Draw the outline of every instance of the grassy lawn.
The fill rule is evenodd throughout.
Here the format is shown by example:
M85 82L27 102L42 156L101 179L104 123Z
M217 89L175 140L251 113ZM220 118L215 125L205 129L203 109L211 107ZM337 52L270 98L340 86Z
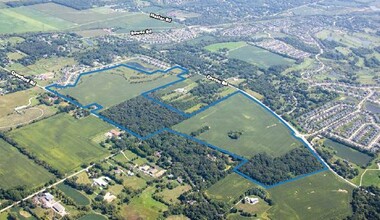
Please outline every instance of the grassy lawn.
M54 115L57 111L57 109L53 107L44 105L38 105L31 108L28 108L18 112L20 112L21 113L14 112L4 117L0 117L0 130L4 129L5 130L9 129L10 128L14 128L20 125L22 125L30 123L35 120L39 120Z
M178 198L180 195L190 190L191 190L191 186L187 185L180 185L172 189L165 189L161 192L157 193L157 195L162 196L163 200L168 203L171 204L179 204L180 202L180 200Z
M95 102L107 108L137 96L144 92L168 83L175 81L178 78L173 74L157 74L149 75L135 71L125 67L121 67L114 69L83 76L80 80L76 87L63 89L59 91L65 95L69 95L79 100L81 104L86 105Z
M2 96L1 95L0 104L0 118L4 117L13 112L16 107L20 106L27 105L29 99L36 96L39 92L39 88L32 88L32 89L20 91Z
M217 182L212 186L206 190L206 195L213 199L231 203L232 202L247 191L249 189L255 187L255 184L244 178L235 173L232 173Z
M152 198L152 194L154 193L155 188L153 187L148 187L147 189L142 192L139 196L134 197L128 205L123 207L121 213L124 219L146 219L148 220L153 219L157 219L161 212L168 210L167 206L157 201Z
M360 152L342 144L329 139L324 140L324 145L325 145L332 148L336 151L338 157L342 157L341 158L356 164L360 166L368 164L372 159L372 157L371 157L366 154Z
M130 188L134 190L138 190L143 188L147 185L145 180L136 176L123 176L124 181L123 184L125 187Z
M67 114L60 114L47 119L18 129L11 132L11 137L17 141L20 145L24 147L29 151L34 153L38 158L43 160L62 172L67 173L77 168L82 164L98 160L108 155L108 152L97 143L92 142L92 137L100 133L104 133L112 128L110 125L92 116L78 120Z
M51 174L46 170L43 167L39 166L25 156L20 153L16 148L10 145L1 139L0 140L0 188L7 189L18 186L24 185L30 188L41 186L45 183L54 178L52 174Z
M205 126L209 126L209 130L196 137L209 143L245 157L249 158L260 152L266 152L271 155L275 156L279 156L298 146L302 145L298 140L293 137L288 128L269 112L258 104L251 100L241 94L237 94L222 102L173 127L176 130L188 134ZM243 134L237 139L233 139L228 136L229 131L239 131Z
M260 219L268 219L266 215L267 215L267 211L271 208L265 201L260 198L255 196L251 196L251 197L255 197L259 199L259 202L256 204L244 204L241 202L240 202L234 207L238 210L241 210L248 213L252 214L256 214L259 218ZM236 214L231 214L227 216L227 219L231 220L232 219L256 219L258 218L250 217L252 218L242 216L238 213L234 213Z
M79 220L104 220L108 219L104 216L97 214L88 214L78 219Z
M247 45L246 42L240 41L239 42L235 42L219 43L209 45L204 48L205 49L211 52L216 52L222 49L227 49L228 51L233 50L238 48L243 47Z
M56 187L64 193L64 194L72 199L73 199L74 203L77 205L81 206L85 206L90 204L90 200L80 192L73 188L63 183L60 184Z
M235 50L229 52L228 57L238 59L254 65L256 65L262 68L267 68L274 65L289 65L294 63L293 59L286 58L277 54L268 51L254 46L248 45L247 46L241 47Z
M320 219L342 219L351 214L350 201L353 187L345 183L329 171L327 171L314 175L289 183L278 186L268 190L275 204L269 211L269 217L272 219L315 219L316 215Z
M365 186L376 185L374 186L380 187L380 170L367 170L363 177L362 181L362 185Z
M86 172L82 172L76 176L78 178L76 182L82 184L91 184L92 182L89 177L87 173Z

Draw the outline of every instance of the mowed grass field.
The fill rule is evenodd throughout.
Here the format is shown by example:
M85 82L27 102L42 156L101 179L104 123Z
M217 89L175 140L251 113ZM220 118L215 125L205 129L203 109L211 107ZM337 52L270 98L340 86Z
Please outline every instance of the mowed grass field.
M352 213L350 205L353 187L344 182L329 171L325 171L296 181L278 186L268 190L275 204L269 211L269 217L273 219L343 219Z
M32 89L20 91L13 93L7 94L3 96L1 96L0 101L0 118L6 117L8 115L14 112L14 109L19 106L27 105L29 101L29 99L36 96L39 92L39 88L32 88Z
M284 154L290 150L303 145L296 139L295 139L288 128L269 112L257 103L249 99L245 96L241 94L237 94L220 103L173 127L176 130L188 134L205 126L209 126L209 130L196 137L216 146L245 157L249 158L258 153L265 152L274 156L279 156ZM239 131L243 134L237 139L232 139L227 135L231 131Z
M294 60L293 60L271 52L254 46L248 45L247 46L241 47L235 50L233 50L228 53L228 57L238 59L254 65L256 65L261 68L269 68L270 66L277 65L290 65L294 63Z
M227 49L229 51L242 47L246 46L247 44L246 42L241 41L237 42L233 42L219 43L209 45L203 48L211 52L216 52L222 49Z
M337 156L338 156L346 160L356 164L359 166L365 165L369 163L372 159L372 157L371 157L366 154L360 152L342 144L332 140L328 139L324 140L324 145L330 147L334 150L336 151Z
M65 95L69 95L77 99L81 104L86 105L95 102L106 108L120 103L135 97L146 91L147 91L174 81L178 79L175 74L169 74L171 73L163 74L159 73L151 75L144 74L125 67L119 67L111 70L103 71L81 77L79 82L76 87L62 89L58 91Z
M124 206L121 211L121 214L124 219L143 219L150 220L157 219L160 214L168 209L168 207L164 204L157 201L152 198L152 194L154 193L155 189L154 187L149 187L143 191L140 195L133 198L128 205Z
M367 170L363 176L362 179L362 185L365 186L376 185L374 186L380 187L380 170Z
M92 161L98 160L108 155L107 150L103 148L97 143L93 142L92 138L100 133L104 133L112 128L110 125L97 118L91 116L78 120L67 114L60 114L41 121L10 132L10 136L23 147L32 152L40 159L50 164L50 165L64 173L70 172L84 163L88 163Z
M42 167L39 166L22 154L14 147L5 142L3 139L0 139L0 188L7 189L15 187L24 185L29 188L41 186L55 177Z
M206 190L206 195L212 199L231 203L236 199L237 199L242 195L249 189L256 187L256 185L250 181L235 173L232 173L220 180Z

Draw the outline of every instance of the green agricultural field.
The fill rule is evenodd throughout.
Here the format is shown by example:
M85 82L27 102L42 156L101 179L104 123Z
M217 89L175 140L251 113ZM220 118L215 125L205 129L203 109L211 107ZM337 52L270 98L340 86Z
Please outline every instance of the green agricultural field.
M100 133L104 133L112 128L111 125L108 124L95 117L91 116L78 120L67 114L60 114L47 119L21 128L13 131L10 133L11 137L23 147L34 154L40 159L50 164L50 165L64 173L72 171L77 168L82 164L101 159L109 154L107 150L103 148L98 144L91 141L93 137Z
M80 80L76 87L63 89L59 91L65 95L69 95L77 99L81 104L86 105L95 102L107 108L137 96L144 92L160 86L174 81L178 78L173 74L157 74L149 75L124 67L117 67L119 68L83 76Z
M265 152L273 156L279 156L284 154L290 150L302 145L303 144L293 137L290 130L269 112L257 103L249 99L241 94L237 94L222 102L173 127L176 130L188 134L208 125L209 129L196 137L216 146L220 147L236 154L249 158L258 153ZM229 132L241 132L240 138L234 139L229 137Z
M362 179L362 185L365 186L376 185L374 186L380 187L380 170L367 170L363 176Z
M104 216L97 214L88 214L78 219L79 220L104 220L108 219Z
M235 173L231 173L233 174L230 174L226 177L220 180L206 190L206 195L212 199L231 203L242 195L249 189L254 188L256 185L250 181L246 179Z
M269 217L272 219L315 219L316 215L320 219L342 219L351 214L351 208L350 204L353 187L344 182L329 171L325 171L296 181L278 186L268 190L275 204L269 211Z
M241 47L235 50L229 52L228 57L238 59L254 65L256 65L261 68L267 68L274 65L290 65L294 63L294 60L290 59L257 47L249 45L246 46L242 47Z
M234 206L237 210L241 210L244 212L249 213L253 215L256 214L259 218L260 219L267 219L266 214L267 216L267 211L272 207L270 206L269 206L267 202L256 196L252 196L250 197L255 197L259 199L259 201L258 203L253 205L251 204L244 204L241 202L240 202ZM238 213L234 214L231 214L227 216L227 218L228 220L237 219L257 219L255 218L249 218L242 216Z
M0 188L7 189L18 186L26 185L29 188L33 188L44 185L47 182L54 178L52 174L51 174L46 170L43 167L39 166L25 156L20 153L16 148L10 145L1 139L0 140Z
M246 42L240 41L241 42L236 42L218 43L209 45L205 47L205 49L211 52L216 52L222 49L227 49L229 51L233 50L246 46L247 44Z
M161 192L157 193L157 195L162 197L163 201L170 204L179 204L180 202L180 200L178 198L179 196L188 191L191 190L191 186L187 185L181 185L179 186L178 186L173 189L165 189Z
M154 193L155 188L153 187L149 187L143 191L140 195L133 198L128 205L124 206L121 211L121 214L123 218L128 219L145 219L150 220L157 219L161 212L168 210L167 206L157 201L152 198L152 194Z
M329 139L326 139L323 144L331 148L336 151L337 156L356 164L359 166L364 166L369 163L372 159L372 157L371 157L366 154L360 152L342 144Z
M81 206L85 206L90 204L90 200L80 192L73 188L63 183L62 183L57 186L57 188L60 190L67 196L73 200L75 204Z
M153 93L152 96L167 104L172 106L184 112L188 113L192 113L236 91L234 88L223 86L214 82L204 78L198 75L195 75L181 82L175 84L166 88L159 90Z

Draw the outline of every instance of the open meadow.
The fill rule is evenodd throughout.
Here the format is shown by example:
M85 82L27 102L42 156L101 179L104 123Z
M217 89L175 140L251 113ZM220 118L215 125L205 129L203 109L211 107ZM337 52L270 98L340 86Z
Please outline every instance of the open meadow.
M331 219L332 215L336 219L342 219L351 214L351 208L350 204L353 187L344 182L329 171L325 171L299 180L281 185L268 190L272 199L275 204L269 211L269 217L272 219L315 219L316 215L320 219Z
M238 59L254 65L256 65L261 68L269 68L270 66L277 65L290 65L294 63L294 60L285 57L260 48L255 46L247 45L248 46L241 47L235 50L233 50L228 53L228 57Z
M208 126L209 129L196 137L216 146L245 157L249 158L258 153L265 152L273 156L280 156L292 149L303 145L296 139L295 139L288 128L268 111L257 103L249 99L245 96L241 94L237 94L220 103L173 127L177 131L189 134L202 128Z
M239 198L240 195L242 195L248 190L252 188L256 187L256 185L250 181L235 173L232 173L220 180L206 190L206 195L211 199L230 203Z
M228 51L234 50L247 45L247 43L242 41L238 41L240 42L234 42L218 43L209 45L203 48L211 52L218 52L220 50L224 49Z
M204 107L236 91L236 90L230 87L223 86L212 81L206 79L198 75L195 75L183 81L170 86L160 90L154 92L153 96L162 102L182 111L188 113L192 113L199 110Z
M145 219L150 220L157 219L160 214L168 209L168 207L162 203L161 203L157 201L152 198L152 194L154 193L155 188L153 187L149 187L143 191L140 195L133 198L128 205L124 206L121 211L121 214L123 218L128 219Z
M50 165L64 173L72 171L84 163L88 163L92 161L100 159L108 155L107 150L103 148L97 143L93 142L92 138L100 133L104 133L113 128L110 125L97 118L90 116L77 120L73 116L66 114L60 114L13 131L9 135L20 145L36 155L40 159L47 162Z
M58 91L65 95L69 95L78 100L81 104L86 105L95 102L107 108L137 96L144 92L160 86L174 81L178 79L175 74L166 73L168 74L159 73L151 75L144 74L126 67L119 67L114 69L99 72L83 76L75 87L62 89Z
M27 186L28 189L33 188L44 185L45 183L54 178L54 176L42 167L36 164L23 155L14 147L5 142L3 139L0 139L0 188L5 189L9 189L18 186Z

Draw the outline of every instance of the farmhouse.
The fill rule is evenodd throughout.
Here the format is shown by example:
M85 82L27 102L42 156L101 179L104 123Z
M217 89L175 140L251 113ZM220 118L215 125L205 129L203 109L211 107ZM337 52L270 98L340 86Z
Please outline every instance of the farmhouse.
M93 185L96 185L100 187L105 187L110 183L108 182L112 180L111 179L107 177L103 177L105 176L98 178L97 179L93 179Z
M258 203L259 202L258 198L253 198L246 196L244 199L244 200L246 204L250 204L253 205Z
M52 208L53 208L53 210L61 215L65 215L66 214L65 209L59 202L58 202L54 204Z

